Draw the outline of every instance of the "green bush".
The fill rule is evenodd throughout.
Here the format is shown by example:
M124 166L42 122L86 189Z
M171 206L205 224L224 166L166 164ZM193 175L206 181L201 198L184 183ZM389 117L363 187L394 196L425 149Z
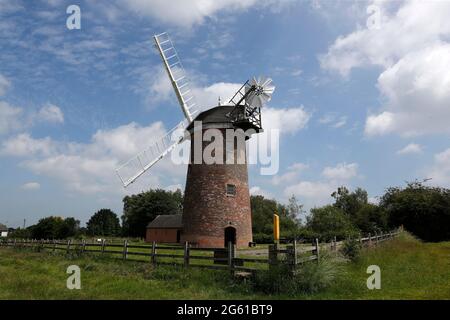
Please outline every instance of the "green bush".
M318 235L321 242L325 241L327 242L337 237L337 239L344 239L350 236L357 234L357 230L351 221L349 216L341 209L331 205L328 205L323 207L311 209L311 214L307 220L307 228Z
M361 246L358 240L354 239L349 239L344 241L341 251L344 256L353 261L357 260L359 258L361 250Z
M411 232L422 240L436 242L450 240L450 189L432 187L426 186L419 182L411 182L404 188L397 187L388 189L381 199L380 206L387 212L389 221L390 228L403 225L405 229Z
M273 235L269 234L262 233L258 233L253 235L253 241L257 243L258 244L264 244L273 243L274 241Z
M342 268L331 255L325 252L318 261L307 262L301 265L298 265L295 271L292 271L288 265L282 262L278 266L274 267L267 271L262 271L257 273L254 279L254 289L269 294L294 294L305 293L307 294L316 293L326 288L331 284L338 274L342 273Z
M282 262L278 266L273 266L268 270L261 271L256 273L254 279L254 289L257 291L261 291L267 294L277 294L288 293L286 294L294 293L296 290L292 274L288 266Z
M334 256L326 252L322 252L319 260L306 263L298 268L294 276L294 280L296 284L296 292L310 294L319 292L330 286L339 274L343 273L343 268L336 260Z

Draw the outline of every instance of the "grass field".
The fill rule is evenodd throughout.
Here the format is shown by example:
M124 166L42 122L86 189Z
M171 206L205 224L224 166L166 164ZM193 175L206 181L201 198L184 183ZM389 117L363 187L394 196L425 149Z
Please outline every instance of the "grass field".
M450 242L436 243L423 243L404 233L399 238L382 243L377 247L364 251L358 262L344 262L340 267L342 271L328 288L318 293L312 294L284 295L267 295L254 290L250 283L238 283L231 280L227 272L197 269L186 270L163 266L154 268L148 263L124 261L106 256L86 255L82 257L68 256L61 252L33 252L27 249L0 248L0 299L450 299ZM66 285L66 270L69 265L78 265L81 269L82 290L67 290ZM381 269L381 290L368 290L366 286L367 273L366 268L370 265L378 265Z

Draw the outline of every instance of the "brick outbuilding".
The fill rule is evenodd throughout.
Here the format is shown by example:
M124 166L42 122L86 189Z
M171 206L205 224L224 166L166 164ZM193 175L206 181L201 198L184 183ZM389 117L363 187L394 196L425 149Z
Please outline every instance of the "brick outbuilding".
M155 241L159 243L179 243L181 235L182 227L182 214L174 214L172 215L159 215L152 221L148 224L146 232L146 242L151 242Z

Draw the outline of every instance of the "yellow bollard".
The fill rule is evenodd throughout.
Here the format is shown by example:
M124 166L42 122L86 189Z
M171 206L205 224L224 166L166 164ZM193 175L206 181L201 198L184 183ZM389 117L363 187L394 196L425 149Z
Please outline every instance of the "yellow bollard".
M273 221L274 227L273 231L274 235L274 242L278 243L279 242L280 234L279 220L279 216L276 214L274 214L273 217Z

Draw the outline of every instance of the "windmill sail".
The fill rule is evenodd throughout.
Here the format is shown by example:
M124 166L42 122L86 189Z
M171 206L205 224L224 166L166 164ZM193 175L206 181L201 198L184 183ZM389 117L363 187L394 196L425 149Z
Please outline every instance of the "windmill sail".
M166 155L172 151L176 146L184 140L184 133L188 124L186 121L182 121L165 135L159 138L155 141L149 147L126 162L116 169L117 174L125 188L132 183L153 166Z
M172 42L167 33L162 33L154 36L156 46L160 54L172 85L185 116L189 122L193 122L193 115L198 112L186 73Z
M186 73L170 38L167 33L162 33L154 36L154 40L176 95L186 119L177 125L164 136L157 139L152 145L120 166L116 171L124 187L127 187L169 153L180 143L183 141L186 127L192 122L194 117L199 111L195 102Z

